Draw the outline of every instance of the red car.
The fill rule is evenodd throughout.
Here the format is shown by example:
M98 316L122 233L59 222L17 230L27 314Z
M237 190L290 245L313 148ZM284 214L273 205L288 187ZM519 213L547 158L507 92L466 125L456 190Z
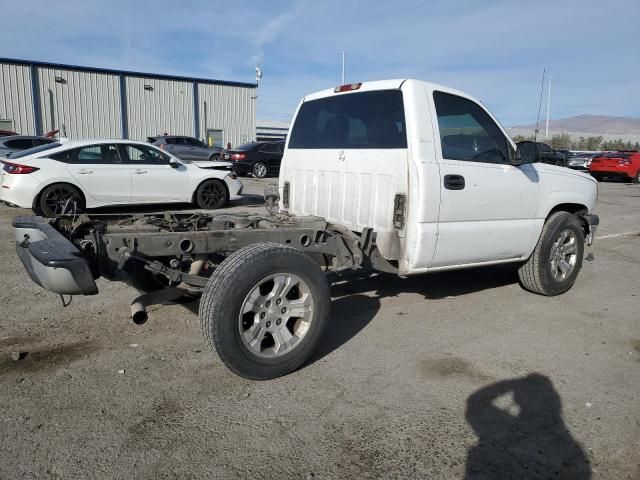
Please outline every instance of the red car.
M595 178L600 181L605 177L619 177L631 179L632 183L640 183L640 153L636 151L619 151L617 152L610 152L599 155L593 158L589 170L590 174Z

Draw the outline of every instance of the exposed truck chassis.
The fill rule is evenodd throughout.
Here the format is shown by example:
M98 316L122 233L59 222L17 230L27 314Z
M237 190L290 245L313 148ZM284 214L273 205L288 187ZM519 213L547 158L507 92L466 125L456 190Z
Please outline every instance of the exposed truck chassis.
M89 295L98 293L95 279L102 277L112 280L129 280L142 290L155 290L136 298L132 303L132 318L137 324L146 321L146 306L176 299L186 293L198 295L205 289L211 273L225 256L246 246L263 243L286 245L304 252L316 261L326 272L365 268L395 273L398 265L381 257L375 245L375 233L369 228L358 235L339 225L332 224L319 217L278 214L263 215L250 213L224 214L166 212L160 214L69 216L48 219L34 216L14 218L18 253L33 280L40 285L62 295ZM68 277L66 282L60 282L60 276Z

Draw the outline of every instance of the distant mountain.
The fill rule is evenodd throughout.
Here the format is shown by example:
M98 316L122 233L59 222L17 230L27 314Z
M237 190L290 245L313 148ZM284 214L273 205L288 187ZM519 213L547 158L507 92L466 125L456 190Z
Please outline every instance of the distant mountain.
M557 131L563 131L571 133L575 132L586 133L596 135L625 135L629 134L636 135L640 135L640 118L617 117L602 115L596 115L584 114L562 119L554 120L550 120L549 125L550 130ZM526 129L533 130L536 124L531 125L517 126L511 127L514 129ZM539 126L541 132L544 128L545 124L542 119Z
M636 142L640 142L640 119L634 118L584 114L563 119L554 120L550 120L549 125L549 139L554 135L564 133L575 139L581 137L602 136L604 140L614 140L621 139L625 141ZM507 129L512 137L520 135L526 137L532 136L535 128L535 124L511 127ZM541 119L539 126L539 131L538 138L544 140L545 126L545 122Z

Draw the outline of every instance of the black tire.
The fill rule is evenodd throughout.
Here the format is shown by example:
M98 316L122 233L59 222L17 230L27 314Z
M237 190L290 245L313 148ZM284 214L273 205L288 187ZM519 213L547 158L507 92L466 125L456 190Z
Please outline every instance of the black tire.
M631 182L635 184L640 184L640 169L639 169L634 177L632 177Z
M85 201L81 191L72 185L64 183L57 183L48 186L40 193L34 207L36 213L45 217L54 217L63 213L70 214L76 214L83 213L85 208Z
M267 167L265 163L261 162L257 162L253 165L252 169L252 173L254 177L259 178L265 178L267 175Z
M556 212L549 217L544 226L540 237L533 253L526 263L519 268L518 272L521 284L526 290L543 295L550 296L559 295L569 290L574 284L582 265L584 253L584 232L579 220L575 215L567 212ZM552 259L555 252L554 244L566 230L573 234L576 248L574 263L568 275L561 279L554 278Z
M208 159L210 161L218 161L220 158L220 154L218 153L214 153L210 155Z
M217 209L222 207L227 203L229 195L225 185L221 180L215 179L209 179L201 183L196 190L194 194L194 203L198 208L205 209Z
M199 313L202 331L211 351L215 350L222 361L230 370L245 378L256 380L267 380L285 375L299 368L312 354L322 337L328 322L330 309L330 294L327 280L318 265L302 252L294 248L278 244L264 243L241 248L225 259L213 273L202 295ZM279 356L271 357L259 356L246 345L241 332L245 321L240 312L248 296L260 283L274 274L292 274L303 281L311 296L312 317L305 332L293 347ZM252 325L260 322L253 312L249 312ZM265 294L261 299L270 298Z
M600 174L597 174L591 173L591 176L597 180L598 182L602 182L604 177Z

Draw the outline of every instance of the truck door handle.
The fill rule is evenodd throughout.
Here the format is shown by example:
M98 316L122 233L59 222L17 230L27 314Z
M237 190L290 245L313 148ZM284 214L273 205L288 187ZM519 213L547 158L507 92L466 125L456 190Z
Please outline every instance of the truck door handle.
M147 170L146 170L136 169L138 170L134 170L133 173L138 174L146 174L147 172Z
M445 175L444 180L444 188L452 190L461 190L465 188L465 180L463 176L459 175Z
M78 170L77 174L92 174L93 172L93 170L86 169L85 169Z

